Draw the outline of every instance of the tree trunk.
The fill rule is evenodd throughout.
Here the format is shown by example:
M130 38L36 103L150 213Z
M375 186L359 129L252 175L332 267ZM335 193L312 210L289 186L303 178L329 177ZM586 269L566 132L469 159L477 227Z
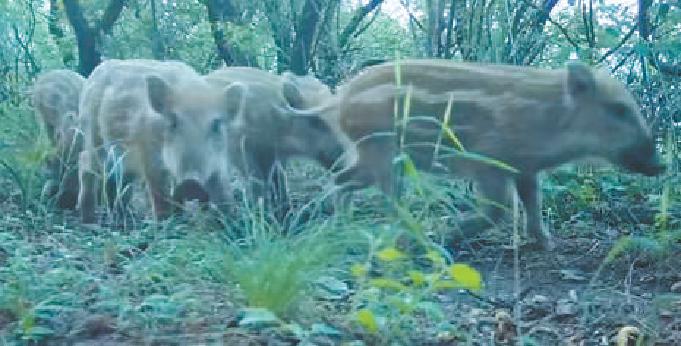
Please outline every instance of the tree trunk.
M224 62L227 66L231 66L235 64L235 57L226 40L222 26L222 19L223 17L220 5L217 0L207 0L203 1L208 13L208 18L211 27L211 31L218 55Z
M95 27L91 26L84 17L82 8L78 0L63 0L64 6L68 20L74 30L77 43L79 59L79 65L78 70L81 75L88 76L101 61L101 54L98 49L97 43L102 33L110 34L114 24L126 3L126 0L111 0L107 6L103 15Z
M293 73L300 75L305 75L311 65L314 47L313 43L318 31L323 11L324 0L307 0L304 5L300 19L294 22L295 35L291 52L290 68Z
M152 22L151 35L151 45L152 53L155 59L162 60L165 58L165 46L158 27L158 22L156 4L156 0L150 0L151 18Z

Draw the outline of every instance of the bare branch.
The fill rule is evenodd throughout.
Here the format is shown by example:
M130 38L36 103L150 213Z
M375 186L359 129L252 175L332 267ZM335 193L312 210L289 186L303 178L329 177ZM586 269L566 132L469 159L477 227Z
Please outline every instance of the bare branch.
M350 37L356 37L352 35L357 29L364 18L375 9L382 4L384 0L371 0L369 3L357 9L357 10L349 22L345 27L341 33L338 42L341 49L347 45Z
M602 57L598 59L597 64L599 64L606 60L607 58L621 48L633 35L636 30L636 26L634 25L618 44L609 49Z
M98 22L96 28L97 31L107 34L110 34L114 24L119 17L123 9L126 4L127 0L110 0L106 8L102 17Z

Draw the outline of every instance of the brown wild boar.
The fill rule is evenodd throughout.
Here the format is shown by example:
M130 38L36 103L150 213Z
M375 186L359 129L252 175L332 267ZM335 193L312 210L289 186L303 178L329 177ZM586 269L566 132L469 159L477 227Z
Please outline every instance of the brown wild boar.
M56 154L48 159L48 167L50 178L42 192L46 197L55 198L56 205L61 208L72 209L76 206L78 194L78 182L77 163L79 154L82 149L82 137L77 126L77 120L79 97L85 79L75 72L68 70L52 70L42 74L36 79L32 91L32 100L39 119L45 126L49 140L56 150Z
M80 158L80 176L81 186L80 205L84 222L90 223L95 220L94 208L99 177L104 170L109 181L113 175L125 183L136 177L140 177L145 181L155 217L161 218L167 215L171 209L169 185L175 183L178 191L187 196L173 196L178 202L191 198L210 199L219 203L226 198L225 178L227 173L226 133L227 123L235 113L242 97L243 89L239 83L223 88L216 88L211 86L189 66L180 62L162 62L150 60L108 60L97 67L85 83L79 108L84 136L84 150ZM106 156L116 152L114 164ZM113 191L108 194L109 200L116 195ZM107 190L111 190L111 184L107 184Z
M206 76L206 80L219 88L223 88L233 83L243 83L246 89L241 110L238 116L231 124L228 145L232 162L246 177L253 177L258 181L250 186L255 197L264 197L266 191L274 192L281 206L287 204L284 183L271 175L277 163L283 163L288 159L295 156L311 158L317 161L326 168L332 167L342 152L342 147L336 139L326 121L320 115L322 111L309 109L325 104L332 96L329 88L312 76L302 77L287 73L280 76L258 69L246 67L230 67L214 71Z
M541 200L537 184L537 172L574 160L590 157L603 158L630 171L650 175L660 174L665 168L659 163L654 141L634 99L624 85L603 72L596 71L580 63L570 63L564 70L548 70L528 67L476 64L424 59L400 61L397 69L394 62L371 67L339 88L339 121L337 126L356 143L356 148L348 147L354 157L350 168L338 175L337 183L352 182L358 187L376 183L386 194L392 194L392 159L398 151L398 144L404 132L403 147L418 168L426 170L449 172L475 180L480 197L492 202L484 209L489 220L500 220L509 201L509 186L515 187L524 206L528 232L545 248L552 248L551 236L541 225ZM395 137L395 97L401 106L405 98L410 98L409 125ZM466 153L453 149L455 140L443 131L441 125L449 102L451 105L449 127L460 141ZM487 162L469 159L468 153L478 154L507 164L518 170L517 174ZM480 226L479 222L464 224L464 231L476 224ZM396 85L396 71L400 73L400 86ZM403 111L400 106L396 113L401 117Z

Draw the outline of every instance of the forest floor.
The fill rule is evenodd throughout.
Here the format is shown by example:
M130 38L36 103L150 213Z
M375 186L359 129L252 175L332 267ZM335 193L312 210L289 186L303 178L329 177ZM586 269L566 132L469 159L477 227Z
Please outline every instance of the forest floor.
M671 207L666 218L668 233L657 230L653 224L660 207L658 200L640 198L649 192L634 179L617 181L631 193L614 194L601 180L591 178L577 178L577 186L595 184L587 206L566 180L554 179L546 201L547 209L560 209L552 219L557 249L550 252L519 249L517 262L508 232L489 230L446 251L447 262L466 263L480 272L485 286L479 291L428 289L415 284L414 273L434 274L433 266L423 259L424 252L395 237L382 238L391 223L375 210L376 196L366 194L355 220L337 219L323 213L304 221L296 228L304 231L283 234L274 226L263 227L254 214L239 212L228 221L216 221L199 213L156 225L140 221L126 229L80 226L75 215L32 207L25 211L19 205L10 181L3 182L0 208L0 344L69 345L434 345L510 345L519 340L515 332L520 331L523 345L617 345L617 334L634 327L639 335L625 345L681 345L681 259L677 231L681 226L679 205ZM418 218L432 238L452 225L451 205L428 204L432 210ZM394 264L377 263L376 250L395 245L408 257ZM357 274L357 264L367 265L368 271ZM408 209L419 210L424 206L414 201ZM256 301L273 309L254 308ZM263 243L244 241L256 239L259 231ZM390 277L399 283L375 280ZM368 317L359 311L373 311Z

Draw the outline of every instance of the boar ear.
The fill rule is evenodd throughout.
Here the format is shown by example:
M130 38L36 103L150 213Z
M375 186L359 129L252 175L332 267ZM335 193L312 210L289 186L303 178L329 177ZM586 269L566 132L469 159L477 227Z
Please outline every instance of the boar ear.
M296 84L292 80L288 79L283 82L283 88L282 92L288 104L295 108L299 108L299 109L303 108L304 102L304 98L301 92Z
M226 107L227 113L226 112L227 117L231 119L237 115L243 106L245 98L246 90L246 85L242 83L238 82L234 82L227 86L224 91Z
M572 96L578 96L593 95L596 88L596 83L591 68L582 63L577 62L567 63L567 91Z
M152 75L145 78L146 79L148 94L151 106L157 112L161 114L166 114L167 106L168 102L171 98L170 92L171 94L170 88L166 82L157 76Z

